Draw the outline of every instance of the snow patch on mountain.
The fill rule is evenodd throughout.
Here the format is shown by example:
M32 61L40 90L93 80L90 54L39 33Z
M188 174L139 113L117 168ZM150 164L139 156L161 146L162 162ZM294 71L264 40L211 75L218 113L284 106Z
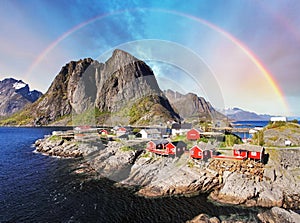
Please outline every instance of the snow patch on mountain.
M25 87L27 85L23 82L17 82L13 84L13 87L17 90L18 90Z

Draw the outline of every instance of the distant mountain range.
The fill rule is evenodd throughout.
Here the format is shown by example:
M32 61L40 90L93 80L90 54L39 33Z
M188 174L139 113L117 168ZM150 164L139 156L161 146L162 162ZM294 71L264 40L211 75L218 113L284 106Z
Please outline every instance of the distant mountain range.
M198 121L213 120L211 119L218 120L222 120L226 119L226 116L217 111L211 104L202 97L200 97L193 93L189 93L184 95L178 92L170 90L165 90L164 93L174 109L180 116L183 120L190 121L196 120Z
M29 86L21 80L17 80L12 78L8 78L1 81L0 82L0 117L7 116L11 115L23 109L24 107L33 103L40 97L43 96L41 92L35 90L31 91L30 90Z
M228 117L228 119L236 121L268 121L272 117L271 115L263 114L264 115L253 113L255 112L246 111L242 109L238 108L230 108L226 109L223 109L218 111L220 112Z

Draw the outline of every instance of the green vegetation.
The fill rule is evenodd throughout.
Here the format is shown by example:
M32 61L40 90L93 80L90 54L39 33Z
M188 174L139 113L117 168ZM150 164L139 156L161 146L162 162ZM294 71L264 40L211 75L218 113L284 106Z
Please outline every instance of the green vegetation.
M292 121L293 122L285 122L281 121L275 122L271 122L263 129L279 129L283 130L287 129L300 128L300 124L299 126L297 119L296 122Z
M225 141L221 142L220 147L231 147L235 144L241 144L242 142L242 140L240 139L241 138L233 134L227 134L224 136L224 140Z
M124 152L132 151L136 150L133 148L128 146L124 146L119 149Z
M47 139L50 141L58 141L62 139L61 136L56 135L52 135Z
M144 114L149 112L154 103L151 97L149 96L140 99L132 105L130 109L129 110L128 114L130 118L129 123L132 124L133 124L140 120ZM144 120L144 123L142 124L148 124L150 120Z
M262 130L260 131L259 131L253 134L252 140L252 144L263 146L265 142L264 141L264 131Z
M150 152L146 152L148 151L144 152L141 156L143 158L148 158L152 157Z
M33 122L32 114L31 113L29 108L25 108L25 109L21 111L16 113L9 117L2 120L0 120L0 125L4 125L2 126L9 125L27 125Z
M189 160L187 164L187 165L189 168L193 168L195 164L194 161L190 160Z
M295 119L289 122L293 123L298 124L298 120L297 119Z
M210 141L206 138L202 137L196 141L198 142L197 143L201 142L208 143Z
M74 126L91 125L95 125L96 123L96 110L95 108L91 108L79 114L72 113L72 125Z
M201 128L206 132L209 131L211 131L211 125L212 125L211 121L200 121L199 123Z

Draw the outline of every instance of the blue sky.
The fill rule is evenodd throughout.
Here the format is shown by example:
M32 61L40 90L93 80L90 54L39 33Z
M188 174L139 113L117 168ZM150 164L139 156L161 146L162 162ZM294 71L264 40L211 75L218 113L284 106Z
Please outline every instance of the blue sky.
M269 0L259 1L251 0L237 1L233 0L223 1L212 0L182 1L142 1L137 0L127 1L82 1L6 0L2 0L0 11L0 78L13 77L26 81L34 88L45 92L63 65L70 61L88 57L96 59L103 59L115 48L122 48L139 57L146 60L153 69L162 88L170 87L183 93L194 92L204 97L217 107L238 107L255 112L282 115L300 115L300 74L300 2L293 0ZM169 48L178 50L171 55ZM150 50L149 45L154 44Z

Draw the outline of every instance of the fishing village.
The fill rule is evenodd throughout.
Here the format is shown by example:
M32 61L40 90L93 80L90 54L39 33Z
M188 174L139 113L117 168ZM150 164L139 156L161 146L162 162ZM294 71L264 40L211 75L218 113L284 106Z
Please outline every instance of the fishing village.
M75 170L76 174L84 174L88 172L96 172L97 176L104 177L112 180L119 186L136 188L138 195L146 197L177 196L194 196L200 193L208 194L211 200L227 204L237 204L249 207L255 206L260 207L276 207L295 210L299 209L300 205L299 189L300 185L299 172L299 148L291 146L276 148L250 144L250 139L244 141L227 130L225 131L204 131L200 128L194 128L189 124L172 123L171 128L138 128L130 126L119 126L111 128L92 128L88 126L81 126L65 132L54 132L43 139L37 140L35 144L37 152L60 157L76 157L82 160L82 165ZM224 142L230 138L230 146Z

